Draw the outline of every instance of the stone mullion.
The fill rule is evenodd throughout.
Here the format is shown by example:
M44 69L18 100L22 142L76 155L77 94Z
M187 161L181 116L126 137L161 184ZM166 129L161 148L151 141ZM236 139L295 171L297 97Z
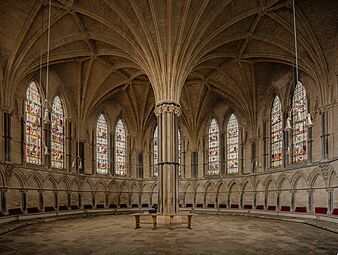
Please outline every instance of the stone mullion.
M312 136L312 127L307 127L307 162L311 163L312 161L312 141L313 143Z
M1 208L0 208L2 213L5 214L7 213L7 199L6 192L8 191L4 190L1 190L0 195L1 193Z
M39 192L39 210L42 211L44 210L44 193L41 189Z
M72 157L72 139L71 135L72 131L71 123L70 119L66 119L65 122L65 131L66 129L65 136L65 141L66 139L65 147L66 157L65 164L65 168L69 170L71 173Z
M11 117L10 113L6 112L4 112L4 142L5 156L5 161L11 161L11 143L12 139L11 134Z
M325 110L322 114L322 133L321 137L322 143L322 159L328 159L328 135L329 137L328 130L328 112L326 111Z

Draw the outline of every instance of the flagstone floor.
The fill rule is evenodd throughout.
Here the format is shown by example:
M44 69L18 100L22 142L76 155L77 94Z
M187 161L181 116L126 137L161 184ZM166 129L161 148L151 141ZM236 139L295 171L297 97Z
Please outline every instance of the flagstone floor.
M134 229L134 217L130 215L112 215L64 220L35 224L0 236L0 254L55 254L160 254L197 254L201 255L218 254L271 254L276 255L281 254L286 255L297 254L327 254L334 255L338 253L338 234L334 233L301 223L241 216L211 215L194 215L192 229L187 229L185 225L179 225L173 230L168 229L167 219L160 218L158 222L158 230L152 230L151 224L142 224L140 229ZM144 220L150 221L150 217L146 217ZM177 218L178 222L185 219Z

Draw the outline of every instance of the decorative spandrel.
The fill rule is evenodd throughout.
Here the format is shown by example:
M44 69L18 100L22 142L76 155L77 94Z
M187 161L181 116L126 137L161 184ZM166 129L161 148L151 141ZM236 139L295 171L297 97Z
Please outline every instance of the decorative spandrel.
M239 127L237 119L234 114L232 114L229 119L227 127L227 173L231 174L236 173L238 173L239 167Z
M219 157L219 139L220 135L219 132L219 128L214 118L211 122L209 129L208 136L208 169L207 174L210 175L218 175L219 173L220 158Z
M32 164L41 164L41 149L42 143L41 145L42 140L41 113L41 98L37 87L34 81L28 87L26 91L25 110L25 119L26 123L25 128L26 146L26 162Z
M280 100L278 96L275 96L272 106L271 113L271 130L271 167L278 167L282 165L282 150L283 130L282 115L281 104Z
M96 169L97 173L102 174L107 174L108 172L109 161L108 158L109 153L108 140L108 130L107 123L102 113L98 119L96 129Z
M52 123L51 128L51 163L53 168L60 168L60 169L64 168L64 111L62 103L59 97L60 96L56 96L53 101L52 107L51 122Z
M158 169L159 157L158 152L159 154L158 141L158 128L156 125L156 127L153 134L153 166L153 176L158 176Z
M121 119L119 119L116 126L115 131L115 173L118 175L127 175L126 154L126 131L123 123Z
M292 154L294 163L299 163L303 162L307 160L307 136L306 117L308 112L307 105L306 92L305 88L299 80L294 90L292 102Z

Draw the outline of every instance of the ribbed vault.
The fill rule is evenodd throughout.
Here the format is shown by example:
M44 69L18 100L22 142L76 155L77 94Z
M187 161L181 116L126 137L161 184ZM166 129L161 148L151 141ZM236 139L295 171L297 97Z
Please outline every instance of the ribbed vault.
M151 84L157 104L164 101L171 101L179 104L181 99L189 101L189 97L183 95L190 92L182 92L184 85L195 83L204 84L207 90L216 90L233 104L240 108L239 110L249 121L254 121L257 110L257 95L266 90L269 85L269 80L256 75L264 66L283 66L291 71L294 64L294 54L292 16L292 0L255 0L251 1L237 0L162 0L118 0L52 0L50 62L52 69L58 74L75 98L80 98L78 103L82 110L82 120L86 119L100 102L116 91L124 88L133 82ZM46 65L48 1L7 0L2 2L0 22L1 26L0 41L4 89L11 92L11 97L5 98L4 103L7 108L13 107L13 100L17 87L34 77L38 77L41 61L44 69ZM330 90L327 86L331 61L331 55L337 28L337 3L333 0L325 4L331 8L325 8L317 1L301 1L296 1L299 64L301 72L310 77L320 94L320 101L324 103L330 100ZM316 20L325 16L325 21L320 23Z

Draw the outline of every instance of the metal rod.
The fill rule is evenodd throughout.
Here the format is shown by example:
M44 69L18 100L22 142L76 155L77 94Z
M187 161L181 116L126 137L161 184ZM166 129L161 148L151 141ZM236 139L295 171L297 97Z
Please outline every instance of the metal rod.
M295 4L295 0L293 0L293 22L294 38L295 55L295 63L296 81L298 84L298 76L299 78L298 71L298 53L297 40L297 36L296 19L296 15Z

